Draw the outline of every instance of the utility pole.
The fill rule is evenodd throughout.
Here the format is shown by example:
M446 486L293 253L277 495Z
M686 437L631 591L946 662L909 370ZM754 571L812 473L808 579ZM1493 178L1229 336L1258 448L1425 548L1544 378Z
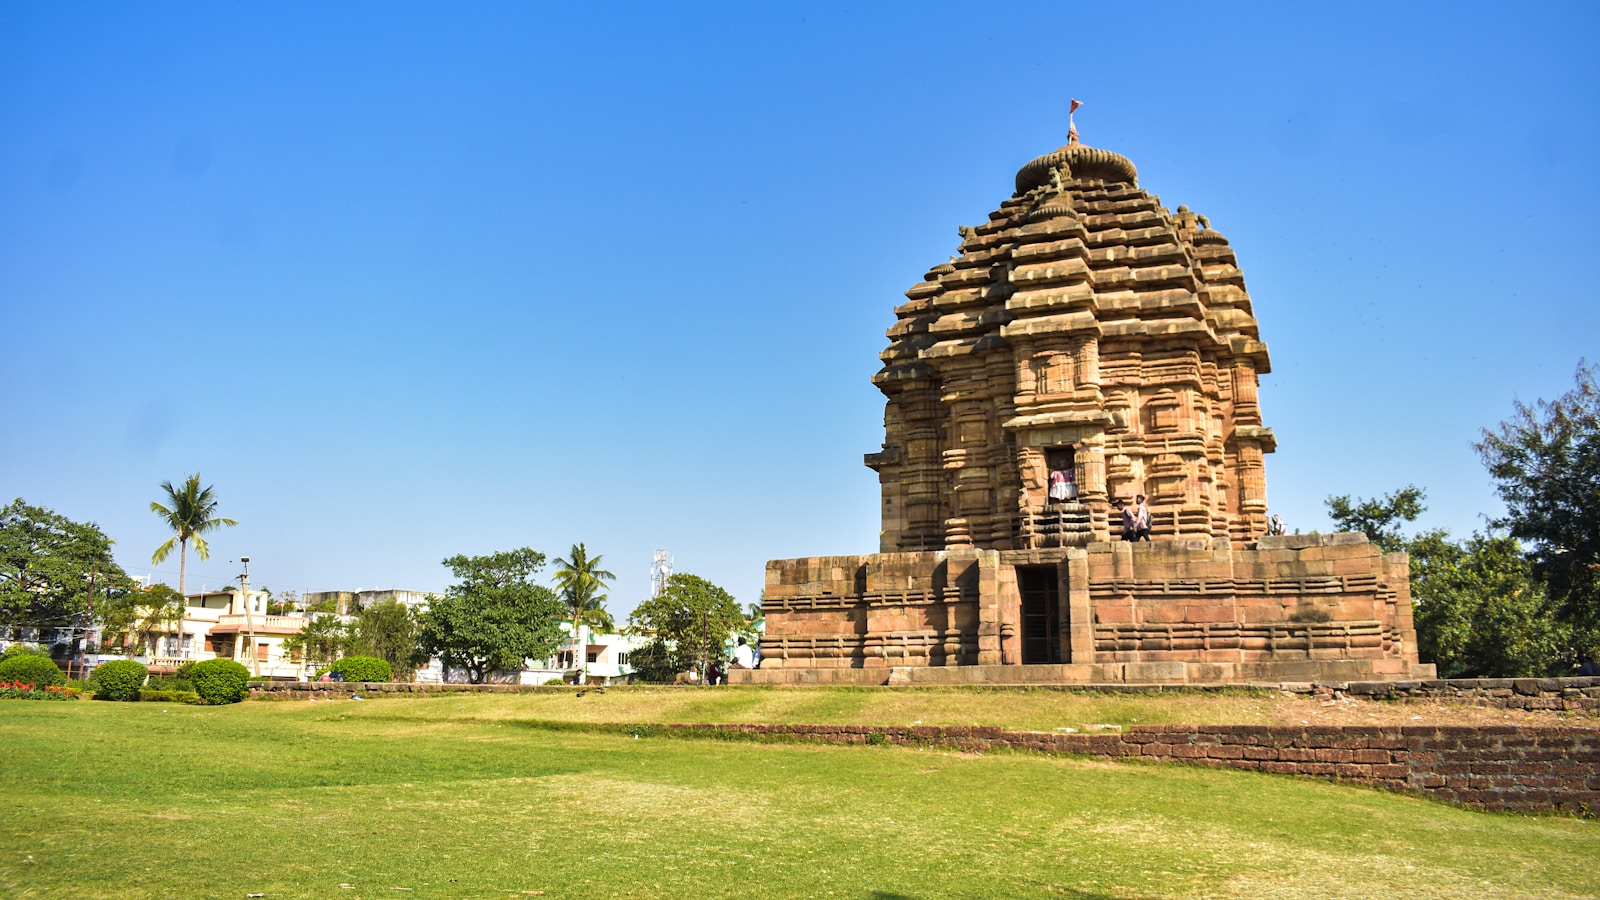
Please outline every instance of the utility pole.
M244 567L244 571L239 577L241 582L242 594L247 622L248 652L252 672L256 677L260 675L253 625L253 617L249 592L249 580L248 569L249 557L241 557L241 561Z
M88 596L85 609L82 641L79 645L78 664L78 677L83 679L86 666L87 643L90 624L93 622L93 613L94 593L97 574L97 561L91 565Z

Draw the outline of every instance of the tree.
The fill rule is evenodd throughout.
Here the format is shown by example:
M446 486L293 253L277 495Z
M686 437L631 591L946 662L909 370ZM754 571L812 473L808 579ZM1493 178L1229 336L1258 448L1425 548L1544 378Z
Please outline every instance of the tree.
M454 556L443 561L460 581L449 587L443 597L429 596L427 609L419 618L418 663L437 656L446 668L465 668L472 683L482 683L490 670L521 667L528 658L548 658L561 642L565 608L549 588L532 582L532 577L545 563L545 555L527 547L480 557Z
M355 622L351 652L375 657L386 661L397 678L408 680L414 671L413 658L417 652L418 624L416 618L405 604L392 600L388 600L370 606L360 611Z
M1411 581L1420 656L1437 665L1440 677L1526 677L1565 674L1571 667L1574 631L1557 619L1554 608L1515 539L1506 535L1476 533L1463 544L1450 540L1446 532L1437 529L1417 536L1406 547L1411 557Z
M1597 382L1597 368L1579 360L1574 389L1552 401L1538 400L1533 407L1516 401L1513 417L1500 423L1496 431L1483 430L1483 440L1474 445L1495 481L1508 512L1494 523L1509 529L1510 535L1530 544L1534 574L1543 581L1563 620L1592 631L1600 627L1600 386Z
M198 473L187 476L181 489L175 488L169 480L159 485L166 494L167 504L152 502L150 507L175 534L152 554L152 564L160 565L176 546L180 551L179 593L183 593L185 589L187 547L192 543L201 561L209 559L209 548L204 536L221 528L237 525L235 520L216 515L217 500L212 486L200 487L200 477Z
M1399 523L1414 521L1426 508L1422 503L1426 493L1412 484L1407 486L1378 500L1353 499L1350 495L1330 496L1326 500L1330 515L1339 530L1365 533L1372 542L1385 552L1393 552L1406 549L1406 540Z
M155 584L144 590L128 593L128 599L133 605L132 614L129 619L125 652L130 657L138 654L142 650L152 656L157 655L157 642L161 636L173 630L187 614L185 596L166 584Z
M266 615L285 615L295 612L298 608L298 593L293 590L288 590L276 597L270 588L263 585L262 589L267 596Z
M582 637L584 627L604 633L613 631L615 626L611 616L603 607L607 596L602 591L615 576L612 572L600 568L602 555L589 556L583 543L571 547L568 559L556 559L559 569L555 573L559 596L565 605L572 624L572 636L575 648L575 661L580 667L579 682L586 682L587 656Z
M629 616L633 629L650 634L670 653L673 665L702 672L709 661L721 656L726 641L747 626L744 612L731 595L720 587L692 574L677 573L670 576L661 595L644 601Z
M1375 501L1341 496L1327 498L1330 515L1341 530L1360 531L1386 552L1405 551L1410 556L1411 590L1420 659L1437 665L1441 677L1528 677L1563 673L1570 665L1574 633L1558 624L1545 594L1520 554L1518 542L1506 535L1475 534L1464 543L1454 541L1445 530L1429 530L1409 539L1400 527L1424 512L1425 491L1410 485Z
M306 664L314 669L320 669L349 654L352 642L351 629L334 614L314 614L308 618L300 631L284 640L283 649L292 656L303 659Z
M103 603L107 597L130 590L133 584L111 555L112 540L93 523L76 523L46 508L29 506L20 497L0 510L0 625L46 628L72 627L86 621L96 603Z

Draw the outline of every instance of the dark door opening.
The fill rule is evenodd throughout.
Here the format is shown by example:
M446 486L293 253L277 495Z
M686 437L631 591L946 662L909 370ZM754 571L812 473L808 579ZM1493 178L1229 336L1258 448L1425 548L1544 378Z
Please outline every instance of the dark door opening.
M1017 568L1018 584L1021 597L1022 664L1026 665L1062 663L1058 574L1055 566L1026 566Z

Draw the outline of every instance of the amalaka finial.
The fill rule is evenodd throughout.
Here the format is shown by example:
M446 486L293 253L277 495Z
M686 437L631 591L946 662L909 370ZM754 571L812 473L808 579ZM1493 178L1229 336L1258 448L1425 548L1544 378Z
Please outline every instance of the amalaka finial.
M1076 99L1071 99L1069 110L1069 146L1075 146L1080 144L1079 137L1075 124L1072 117L1076 110L1082 105L1080 101Z

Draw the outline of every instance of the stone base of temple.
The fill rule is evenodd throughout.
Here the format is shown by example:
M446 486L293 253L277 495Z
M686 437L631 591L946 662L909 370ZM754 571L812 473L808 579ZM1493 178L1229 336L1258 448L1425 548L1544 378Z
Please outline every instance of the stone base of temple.
M1418 662L1409 594L1409 562L1404 554L1383 554L1361 534L1266 537L1246 549L1233 548L1224 537L1021 550L954 550L769 561L763 609L767 624L760 670L730 672L730 682L760 684L1205 684L1426 679L1434 677L1433 667Z
M856 668L730 670L727 675L729 684L893 686L1031 685L1115 686L1130 685L1271 685L1386 680L1419 681L1437 677L1433 664L1400 664L1395 672L1377 673L1366 661L1337 660L1249 664L1168 662L1091 665L1033 665L933 667L905 666Z

